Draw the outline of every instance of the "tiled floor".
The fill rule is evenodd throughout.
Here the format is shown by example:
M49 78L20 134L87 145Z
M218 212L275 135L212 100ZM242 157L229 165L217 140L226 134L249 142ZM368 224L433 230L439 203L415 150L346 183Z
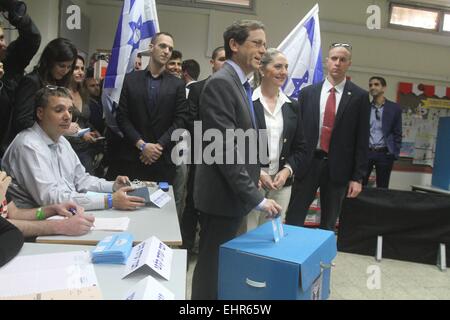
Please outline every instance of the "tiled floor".
M331 283L331 294L330 299L335 300L351 300L355 299L370 300L395 300L399 299L408 300L426 299L437 300L450 300L450 271L442 272L435 266L388 259L384 259L379 263L372 257L339 252L335 260L335 266L332 270ZM191 261L187 276L187 299L190 299L191 293L192 276L196 261Z

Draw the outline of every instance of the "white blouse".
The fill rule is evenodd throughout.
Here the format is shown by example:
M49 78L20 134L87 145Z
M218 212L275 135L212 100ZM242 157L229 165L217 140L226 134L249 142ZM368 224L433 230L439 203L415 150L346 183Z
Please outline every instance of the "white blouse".
M273 113L271 112L265 99L262 95L261 88L260 86L254 90L252 98L253 101L260 101L264 108L264 113L268 137L269 161L270 159L269 168L263 168L268 174L273 175L277 174L279 170L279 160L282 149L283 143L282 141L283 137L284 122L283 121L282 106L286 103L291 103L288 97L280 89L275 108Z

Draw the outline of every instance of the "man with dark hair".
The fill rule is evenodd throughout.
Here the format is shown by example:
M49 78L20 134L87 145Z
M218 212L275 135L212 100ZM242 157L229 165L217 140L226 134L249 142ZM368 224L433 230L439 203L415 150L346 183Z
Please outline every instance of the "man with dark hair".
M198 213L195 208L193 196L194 190L194 186L195 170L196 166L193 162L194 156L193 148L191 146L191 163L188 167L188 174L186 186L186 199L180 227L183 241L183 248L187 249L189 258L193 256L198 222ZM187 127L192 139L194 136L194 121L199 121L198 109L202 90L209 77L208 78L191 84L188 95L189 109L190 118ZM226 60L224 47L220 46L213 51L210 62L212 69L212 73L219 71L222 67Z
M9 132L11 124L12 114L13 98L20 79L24 75L24 70L38 50L41 42L41 36L39 31L31 19L23 9L27 9L17 1L2 1L3 5L0 10L8 12L8 19L11 25L17 28L19 36L16 40L7 45L5 38L4 31L0 23L0 120L0 160L9 143Z
M351 64L352 53L350 44L342 43L335 43L330 46L326 62L328 74L325 80L321 82L302 89L298 98L307 144L307 163L309 168L304 176L295 176L289 205L286 217L286 223L303 227L308 210L316 195L317 190L320 186L321 219L320 229L334 230L345 196L349 198L356 198L362 190L362 184L367 168L367 158L369 131L369 98L367 92L346 79L346 74Z
M92 68L87 68L86 76L83 82L83 85L89 95L89 105L90 113L89 122L93 125L95 129L103 135L105 128L105 123L103 113L103 108L101 98L101 94L100 79L94 78L94 73Z
M120 176L113 182L98 178L88 174L70 144L64 136L71 123L73 103L69 89L49 85L37 91L35 99L35 115L36 121L32 127L24 130L18 134L6 151L2 165L4 170L13 180L8 192L18 207L23 208L32 208L50 204L60 203L71 200L88 210L105 209L114 207L118 209L130 210L144 205L144 199L130 196L125 193L134 189L125 186L130 183L127 177ZM107 193L99 196L86 194L89 191Z
M184 84L182 80L165 71L165 67L173 51L173 37L166 33L159 33L153 37L150 47L150 61L147 69L130 73L125 76L117 113L117 122L124 135L126 143L122 148L121 154L116 156L121 160L116 174L123 172L133 179L161 182L167 182L173 185L175 174L175 166L171 158L171 151L174 145L171 139L172 132L179 128L184 128L188 115Z
M184 81L186 85L186 97L188 96L189 92L189 87L198 80L198 78L200 74L200 66L198 62L193 59L189 59L182 62L182 78Z
M248 131L255 133L257 129L248 77L259 68L261 57L265 52L266 38L263 24L258 21L242 20L232 24L224 33L224 43L226 54L228 59L224 66L207 81L200 100L200 117L204 131L211 129L221 132L225 140L223 148L216 149L216 161L212 164L203 163L198 165L195 178L194 198L195 206L199 211L201 228L198 260L192 282L192 299L217 299L219 246L235 237L244 218L251 210L256 208L266 213L269 217L273 217L281 211L281 207L274 201L263 197L257 187L260 174L260 164L250 162L250 147L247 143L244 150L238 147L236 139L227 140L229 129L235 132ZM231 162L226 160L229 154L235 155ZM205 143L204 148L208 147L210 143Z
M182 55L181 51L173 50L170 58L166 64L166 70L171 74L181 79L182 77Z
M376 186L379 188L389 188L389 182L394 160L398 159L402 141L402 111L400 105L388 100L384 96L387 84L383 77L375 76L370 78L369 83L369 92L373 99L371 104L370 127L369 149L368 160L368 168L367 173L364 179L364 185L366 185L374 166L376 171Z
M142 54L140 53L138 53L135 60L134 67L134 71L138 71L142 70Z

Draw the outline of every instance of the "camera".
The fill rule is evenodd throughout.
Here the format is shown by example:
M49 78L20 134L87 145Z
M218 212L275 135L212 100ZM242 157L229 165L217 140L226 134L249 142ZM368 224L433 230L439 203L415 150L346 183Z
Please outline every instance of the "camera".
M27 8L26 4L22 1L16 0L0 0L0 12L8 12L8 20L13 17L17 18L21 18L22 17L26 14Z

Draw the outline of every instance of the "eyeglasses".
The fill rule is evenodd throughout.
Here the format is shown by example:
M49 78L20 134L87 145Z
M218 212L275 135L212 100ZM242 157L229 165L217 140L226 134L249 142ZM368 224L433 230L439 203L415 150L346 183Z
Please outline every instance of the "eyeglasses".
M69 95L70 94L69 90L65 87L53 85L46 85L45 88L51 91L59 91Z
M255 46L255 47L259 49L263 47L266 49L267 47L266 48L266 43L264 41L260 40L247 40L245 41L252 42Z
M330 49L338 47L342 47L348 49L350 51L352 50L352 46L350 44L346 43L333 43L330 45Z

